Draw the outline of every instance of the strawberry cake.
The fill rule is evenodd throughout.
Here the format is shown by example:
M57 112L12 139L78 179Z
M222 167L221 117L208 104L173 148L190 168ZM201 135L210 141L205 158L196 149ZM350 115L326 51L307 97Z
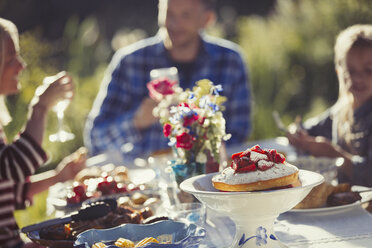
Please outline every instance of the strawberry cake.
M212 177L212 182L214 187L219 190L224 191L253 191L264 190L297 186L299 184L298 177L298 169L297 167L286 162L284 156L273 149L262 149L257 145L242 152L236 153L232 155L232 162L230 167L228 167L218 174Z

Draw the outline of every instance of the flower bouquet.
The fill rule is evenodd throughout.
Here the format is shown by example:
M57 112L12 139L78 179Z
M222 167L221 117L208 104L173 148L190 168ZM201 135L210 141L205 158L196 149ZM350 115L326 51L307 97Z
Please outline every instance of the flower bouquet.
M164 85L169 85L173 90L164 90L164 87L159 87L165 92L174 92L171 94L163 95L162 99L153 111L154 116L158 117L163 127L163 132L165 136L169 138L169 145L172 149L175 158L172 162L172 168L176 178L177 183L181 183L185 179L192 176L206 173L218 171L220 162L220 149L223 141L229 139L231 135L225 133L225 120L222 113L223 108L222 104L226 101L226 98L218 94L223 88L219 85L215 85L210 81L205 79L197 82L195 87L191 90L190 89L182 90L179 86L164 82Z

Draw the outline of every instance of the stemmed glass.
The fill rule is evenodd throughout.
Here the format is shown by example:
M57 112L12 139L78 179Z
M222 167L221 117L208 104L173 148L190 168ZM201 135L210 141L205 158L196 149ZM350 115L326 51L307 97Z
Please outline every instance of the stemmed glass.
M151 80L157 79L160 78L167 78L170 80L178 82L179 80L177 67L166 67L166 68L162 68L152 69L150 72L150 76Z
M71 99L67 98L60 101L54 106L52 110L56 113L58 121L58 130L56 133L52 134L48 137L51 142L65 142L71 140L75 138L74 134L64 130L64 126L63 122L64 118L64 112L70 103L70 100ZM65 73L61 73L56 76L46 77L42 83L46 86L45 87L50 84L62 77L66 75ZM69 83L69 79L68 78L64 78L61 84L65 83ZM65 96L68 97L70 96Z
M58 121L58 130L56 133L52 134L48 137L51 142L65 142L71 140L75 138L74 134L64 130L63 126L64 112L65 110L68 106L70 102L69 98L64 100L60 101L53 107L53 111L56 113Z

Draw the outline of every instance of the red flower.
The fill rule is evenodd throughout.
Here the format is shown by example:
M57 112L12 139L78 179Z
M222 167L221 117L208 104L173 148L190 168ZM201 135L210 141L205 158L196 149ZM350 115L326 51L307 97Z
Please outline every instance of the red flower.
M168 95L175 93L173 87L178 83L175 81L171 81L167 78L161 78L153 80L147 84L147 87L149 91L149 94L152 99L160 101L163 95Z
M193 112L192 114L188 115L186 115L183 119L183 126L185 127L189 126L197 120L198 120L198 116L199 117L196 113Z
M171 133L172 126L168 123L165 123L163 127L163 132L165 137L168 137Z
M192 148L193 144L193 141L196 139L191 135L185 132L177 136L176 137L177 142L176 145L177 148L183 148L187 150L190 150Z

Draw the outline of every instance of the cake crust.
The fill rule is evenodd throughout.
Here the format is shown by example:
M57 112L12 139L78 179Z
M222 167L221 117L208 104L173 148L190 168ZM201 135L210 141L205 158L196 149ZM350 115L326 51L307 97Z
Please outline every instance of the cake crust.
M214 187L219 190L224 191L240 192L243 191L254 191L265 190L273 188L284 187L290 185L297 186L298 184L298 171L294 173L293 174L277 178L275 178L267 180L243 184L229 184L221 182L218 182L212 181Z
M245 191L255 191L281 188L288 187L295 187L301 185L298 176L299 171L297 167L285 161L285 157L273 149L262 149L257 145L242 152L236 153L232 155L232 162L230 166L226 168L220 173L212 177L212 183L215 188L222 191L240 192Z

